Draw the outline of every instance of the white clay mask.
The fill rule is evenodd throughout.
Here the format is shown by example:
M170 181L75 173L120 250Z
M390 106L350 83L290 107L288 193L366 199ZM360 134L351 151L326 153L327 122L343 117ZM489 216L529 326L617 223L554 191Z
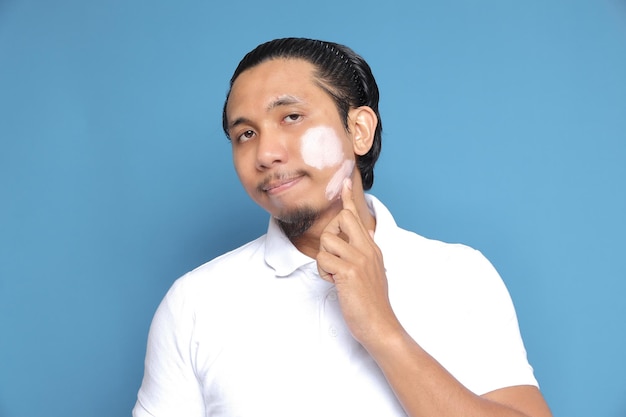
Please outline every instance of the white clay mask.
M306 131L301 140L301 153L303 160L306 164L318 169L322 169L338 165L343 161L344 157L341 140L333 129L329 127L320 126L309 129Z
M327 185L325 195L328 200L332 200L340 196L342 190L343 184L345 179L351 177L355 162L352 160L344 160L338 170L333 176Z
M319 126L307 130L301 140L301 153L304 163L317 169L322 169L336 166L338 169L330 180L326 188L325 195L328 200L332 200L340 195L344 179L350 177L354 168L354 161L345 159L341 139L331 127Z

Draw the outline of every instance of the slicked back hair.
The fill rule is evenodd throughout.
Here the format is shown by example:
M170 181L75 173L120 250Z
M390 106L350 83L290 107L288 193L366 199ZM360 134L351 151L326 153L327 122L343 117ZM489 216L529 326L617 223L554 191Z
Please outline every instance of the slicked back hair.
M274 40L261 44L244 56L237 67L230 81L230 86L223 110L223 128L228 138L228 123L226 110L231 89L238 76L244 71L271 59L303 59L314 65L316 69L314 75L319 86L327 92L334 100L346 129L348 129L348 114L350 109L362 106L368 106L374 111L378 119L378 123L374 133L374 137L372 147L365 155L357 156L357 166L361 175L364 190L368 190L372 187L374 179L374 166L380 154L382 137L382 123L378 108L379 100L379 89L369 66L363 58L346 46L331 42L302 38L283 38Z

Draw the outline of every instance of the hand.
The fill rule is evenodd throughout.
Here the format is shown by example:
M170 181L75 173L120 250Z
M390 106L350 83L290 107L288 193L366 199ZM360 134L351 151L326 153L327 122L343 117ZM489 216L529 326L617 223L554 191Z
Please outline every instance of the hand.
M325 228L320 237L320 250L317 256L318 270L322 278L335 284L341 309L345 320L353 336L367 349L370 344L379 342L385 333L400 326L389 303L387 281L381 252L373 239L374 231L366 229L358 213L353 197L350 179L344 181L341 197L343 209Z

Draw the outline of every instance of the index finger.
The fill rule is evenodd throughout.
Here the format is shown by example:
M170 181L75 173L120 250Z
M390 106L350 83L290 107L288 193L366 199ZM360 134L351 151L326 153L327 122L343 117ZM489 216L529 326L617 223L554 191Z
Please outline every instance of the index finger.
M343 210L329 222L324 231L338 236L342 234L346 236L344 240L348 241L349 234L354 233L359 230L364 230L364 227L358 213L354 199L352 188L352 182L350 178L345 178L342 184L341 195ZM348 216L346 216L346 212L350 212Z
M341 196L344 210L348 210L353 215L360 230L365 233L373 239L373 231L367 230L364 223L362 218L361 218L357 209L352 188L352 181L349 177L344 180Z
M350 178L346 178L343 183L341 195L342 202L343 208L348 210L352 212L355 217L359 218L354 199L352 188L352 181Z

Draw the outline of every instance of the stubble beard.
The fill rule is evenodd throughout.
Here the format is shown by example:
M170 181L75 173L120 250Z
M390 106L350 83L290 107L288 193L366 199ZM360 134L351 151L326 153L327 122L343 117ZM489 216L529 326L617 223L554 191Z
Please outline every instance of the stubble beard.
M320 216L320 211L308 206L303 205L284 212L279 214L275 218L279 226L288 239L292 241L297 239L307 232ZM273 181L285 178L294 178L300 176L308 176L307 172L303 170L298 170L293 172L277 173L269 175L258 184L256 191L259 193L265 193L269 184Z
M316 222L320 215L319 211L309 207L299 207L292 211L284 214L276 218L278 224L289 240L292 241L299 238L310 229L312 225Z

